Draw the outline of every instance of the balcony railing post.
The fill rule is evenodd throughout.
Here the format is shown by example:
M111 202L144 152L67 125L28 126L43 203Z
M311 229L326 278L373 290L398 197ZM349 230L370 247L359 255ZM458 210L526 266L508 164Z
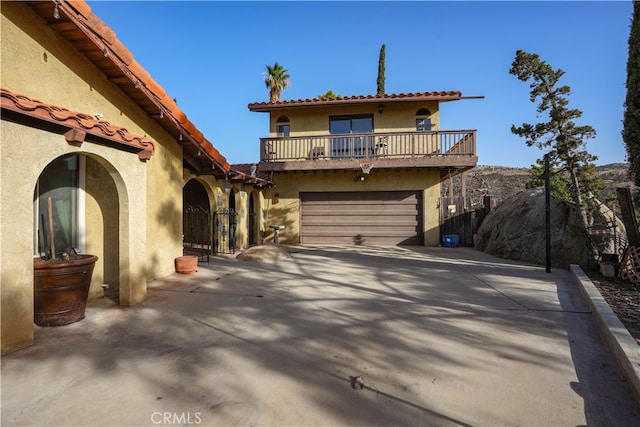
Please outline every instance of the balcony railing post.
M265 162L284 162L332 160L365 158L369 159L381 157L391 159L414 158L434 156L457 155L476 155L476 130L443 131L437 130L422 132L389 132L381 133L325 135L296 137L272 137L260 138L260 161Z
M412 158L416 156L415 141L415 135L412 135L411 138L411 156Z

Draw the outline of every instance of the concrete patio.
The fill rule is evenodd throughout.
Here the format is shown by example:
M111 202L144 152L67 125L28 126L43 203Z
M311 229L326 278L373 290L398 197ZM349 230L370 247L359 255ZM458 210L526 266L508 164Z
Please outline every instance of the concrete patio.
M194 275L175 275L149 283L148 300L134 307L119 307L107 298L91 300L84 321L60 328L37 328L35 345L2 358L2 426L144 426L161 425L370 426L374 425L455 426L571 426L640 425L640 405L598 330L592 312L585 303L570 272L558 269L547 275L543 268L499 259L467 248L349 247L291 247L292 258L272 264L215 257ZM350 378L361 375L365 388L352 389Z

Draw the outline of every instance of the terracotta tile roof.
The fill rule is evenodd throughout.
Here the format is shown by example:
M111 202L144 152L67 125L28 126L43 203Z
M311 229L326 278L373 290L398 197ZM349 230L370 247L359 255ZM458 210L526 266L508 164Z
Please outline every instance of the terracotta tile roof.
M232 181L239 181L248 184L253 184L257 187L268 187L272 186L271 175L269 172L260 172L258 164L249 163L247 164L231 164L231 173L230 177Z
M146 112L183 145L185 159L198 168L199 173L228 173L230 166L227 161L187 117L166 92L135 59L132 53L118 40L114 31L90 11L91 7L84 1L52 0L54 1L27 1L26 4L44 19L50 28L57 32L106 75L107 79L118 86L128 95ZM59 18L54 18L54 10L57 6Z
M449 101L463 99L461 91L437 91L435 92L427 92L375 95L366 95L346 96L338 97L334 99L320 98L289 100L285 100L274 102L264 102L252 103L248 105L249 110L259 112L263 112L281 108L322 106L351 104L374 103L385 103L415 101Z
M82 143L87 138L122 146L129 151L136 151L141 161L150 159L154 151L154 145L152 141L146 138L132 133L124 128L112 125L108 121L98 120L90 115L71 111L61 107L45 103L4 89L0 89L0 98L3 118L12 119L22 122L28 117L34 121L51 124L63 132L68 142L73 143Z

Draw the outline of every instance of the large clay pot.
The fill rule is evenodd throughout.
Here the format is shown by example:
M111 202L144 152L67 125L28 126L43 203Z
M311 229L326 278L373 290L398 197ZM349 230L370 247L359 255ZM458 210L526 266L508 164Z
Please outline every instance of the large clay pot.
M76 255L64 261L59 259L50 260L34 259L34 322L40 326L60 326L79 321L85 317L85 311L93 270L98 257L93 255Z

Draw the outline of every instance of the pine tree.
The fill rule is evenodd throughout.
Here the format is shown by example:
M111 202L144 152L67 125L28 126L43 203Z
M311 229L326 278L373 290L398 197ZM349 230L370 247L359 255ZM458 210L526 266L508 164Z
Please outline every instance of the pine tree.
M633 1L633 14L628 45L627 77L626 84L627 91L625 105L622 136L626 146L630 174L636 185L640 185L640 3L637 1Z
M331 90L329 90L324 94L322 94L317 97L320 99L334 100L342 96L340 95L335 93Z
M582 117L582 111L568 108L568 96L571 88L566 85L556 86L565 72L560 69L555 70L537 55L518 50L509 72L523 82L531 81L530 102L539 101L537 112L539 116L548 114L548 121L534 124L524 123L519 127L512 125L511 132L526 139L527 145L549 150L551 169L561 173L566 173L568 179L566 190L575 206L585 232L589 229L590 223L586 201L591 201L594 185L592 176L595 169L593 163L598 158L589 153L584 146L584 139L595 137L596 132L590 125L577 126L573 120ZM597 256L596 250L592 246L593 254Z
M379 59L378 69L377 84L377 95L385 95L385 63L386 47L384 43L380 48Z

